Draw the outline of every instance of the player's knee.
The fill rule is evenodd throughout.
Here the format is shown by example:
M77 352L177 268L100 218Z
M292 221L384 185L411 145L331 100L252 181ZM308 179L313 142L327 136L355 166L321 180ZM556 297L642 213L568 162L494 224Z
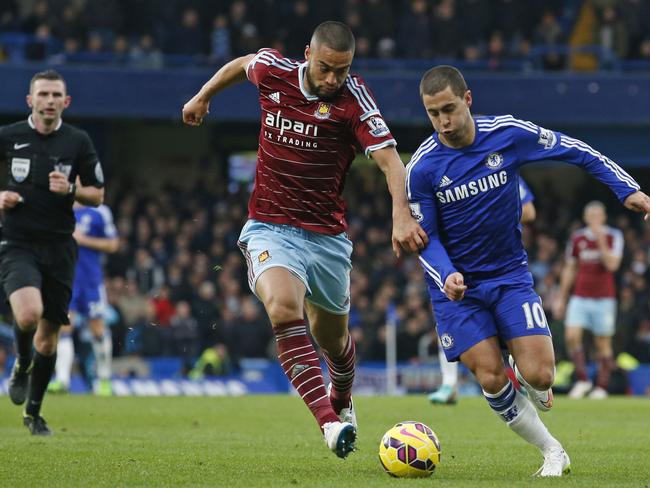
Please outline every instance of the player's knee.
M499 392L506 384L508 380L507 376L503 370L500 371L495 369L496 370L487 370L477 371L475 374L477 380L484 391L493 394Z
M19 328L23 330L34 330L37 326L42 316L43 311L42 308L35 306L29 306L31 307L26 307L18 311L14 311L14 318Z
M525 374L524 379L534 388L541 391L547 390L552 387L554 380L554 367L546 368L542 367L528 374L528 378Z
M581 345L582 336L580 331L576 328L571 327L566 329L565 334L565 341L569 347L576 347Z
M271 323L275 325L293 321L300 320L303 318L300 304L290 300L272 299L264 304Z

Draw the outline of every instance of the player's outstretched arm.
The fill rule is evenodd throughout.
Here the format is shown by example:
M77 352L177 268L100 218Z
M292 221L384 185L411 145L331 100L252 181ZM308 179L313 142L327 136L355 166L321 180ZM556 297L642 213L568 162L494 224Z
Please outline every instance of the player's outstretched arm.
M403 250L409 252L416 252L425 247L428 242L427 234L413 217L409 208L405 190L405 168L394 147L386 147L372 152L372 157L380 168L384 172L392 199L393 228L392 241L393 250L398 258Z
M650 220L650 197L641 191L636 191L628 196L624 201L625 207L633 211L645 213L644 220Z
M552 310L554 319L559 320L563 320L565 316L567 304L571 290L575 281L577 270L577 264L575 259L571 259L566 261L561 273L560 280L559 289L552 305Z
M455 272L450 274L445 281L443 291L447 297L452 301L458 301L464 299L464 294L468 287L464 283L464 279L463 275L459 272Z
M204 117L209 111L209 106L211 98L216 94L226 88L240 82L246 80L246 68L255 55L252 54L234 59L223 66L215 73L211 79L206 82L196 95L189 100L184 106L182 112L183 120L187 125L197 126L201 125Z
M94 237L86 235L77 228L76 228L73 234L74 239L76 240L78 245L107 254L111 254L117 252L119 245L119 239L116 237L112 238L98 237Z

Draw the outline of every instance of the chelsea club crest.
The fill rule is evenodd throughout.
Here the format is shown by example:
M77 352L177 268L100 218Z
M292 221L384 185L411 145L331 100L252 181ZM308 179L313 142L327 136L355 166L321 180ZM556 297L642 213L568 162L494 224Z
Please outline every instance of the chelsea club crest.
M499 153L490 153L486 160L486 166L490 169L495 170L501 167L504 161L504 160L503 156Z

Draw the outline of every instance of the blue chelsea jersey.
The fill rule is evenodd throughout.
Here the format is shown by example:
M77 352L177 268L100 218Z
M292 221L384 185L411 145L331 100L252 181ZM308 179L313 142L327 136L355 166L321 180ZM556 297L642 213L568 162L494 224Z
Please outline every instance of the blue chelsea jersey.
M77 228L84 234L90 237L101 238L113 238L117 236L117 232L113 221L113 217L110 209L105 204L98 207L74 207ZM79 246L78 258L75 275L75 280L78 284L92 286L96 286L103 283L102 261L103 259L101 252L83 246Z
M521 205L534 201L534 195L529 187L523 179L519 179L519 194Z
M435 133L423 142L407 166L406 191L412 213L429 236L429 244L420 254L420 261L426 273L441 290L448 275L457 271L462 273L469 284L475 279L496 278L517 270L526 271L527 257L521 241L521 206L518 170L523 164L546 160L559 160L580 166L613 190L621 201L639 189L639 185L618 165L583 142L560 133L542 128L530 122L506 115L478 117L474 119L476 134L473 143L466 147L455 149L443 145Z

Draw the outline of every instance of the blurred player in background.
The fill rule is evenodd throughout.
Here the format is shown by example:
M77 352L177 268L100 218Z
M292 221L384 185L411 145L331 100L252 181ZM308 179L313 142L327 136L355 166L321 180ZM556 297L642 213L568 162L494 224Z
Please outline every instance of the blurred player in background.
M92 143L86 132L64 123L60 117L71 101L64 79L56 71L39 72L31 79L27 101L32 113L27 120L0 128L0 158L9 165L8 190L0 192L0 210L4 211L3 239L0 243L0 280L10 303L15 322L14 327L17 357L9 383L9 397L17 406L27 402L22 421L33 435L52 435L46 422L40 414L43 398L55 366L58 332L61 325L68 323L68 312L78 248L72 235L75 228L75 219L72 207L75 200L86 205L96 206L102 203L104 194L104 180L102 168Z
M650 212L650 199L624 170L583 142L508 115L471 117L472 96L461 73L451 66L439 66L426 72L420 83L420 94L435 132L415 152L407 169L407 193L412 211L429 235L429 245L419 254L437 319L441 343L449 361L460 360L472 371L482 388L488 404L511 429L529 443L539 448L544 458L542 466L535 474L544 477L558 477L570 471L570 460L559 441L550 434L533 406L545 412L552 407L555 361L552 341L540 297L535 293L521 236L518 172L522 165L533 161L558 160L581 166L612 189L628 209ZM527 396L517 389L507 376L501 350L501 342L508 346L511 365Z
M451 362L447 360L443 347L438 337L438 354L442 380L441 386L427 397L432 404L456 404L458 397L458 362ZM519 183L519 197L521 204L521 224L532 223L536 216L536 209L534 203L534 195L524 180L520 178Z
M592 201L585 206L583 217L586 226L573 233L567 246L565 265L561 275L560 289L554 311L555 317L560 320L565 319L565 339L568 354L575 367L577 381L569 392L569 398L582 398L586 395L593 399L602 399L608 397L607 389L614 362L613 358L612 337L615 331L616 314L617 306L614 274L621 265L624 244L622 232L606 225L607 216L604 204L598 201ZM595 388L587 373L585 354L583 347L583 332L586 328L593 334L598 368Z
M355 364L355 345L348 331L352 242L346 236L345 205L341 196L348 170L358 147L374 160L385 174L393 203L393 250L399 255L402 249L415 252L425 244L426 235L411 216L404 192L405 169L395 149L396 144L367 86L359 76L349 74L355 48L354 36L347 26L338 22L324 22L317 27L305 52L305 63L285 58L275 49L267 49L233 60L220 69L183 108L183 120L190 125L199 125L208 111L210 99L225 88L248 78L258 89L262 116L255 184L249 203L249 218L240 235L239 244L248 264L250 289L262 300L273 327L280 361L286 375L318 422L329 448L341 458L353 451L356 438L356 419L351 398ZM325 388L319 359L306 330L305 309L313 337L323 351L331 381L329 390Z
M104 318L107 303L103 272L103 254L117 252L119 241L110 208L104 204L96 208L87 207L77 203L73 206L77 225L73 236L77 242L79 249L70 308L70 325L62 326L57 351L56 380L49 384L49 392L64 392L69 389L74 358L73 328L78 320L85 321L91 336L92 350L94 354L96 371L93 388L96 394L109 397L112 393L111 382L112 342L110 330L105 327Z

